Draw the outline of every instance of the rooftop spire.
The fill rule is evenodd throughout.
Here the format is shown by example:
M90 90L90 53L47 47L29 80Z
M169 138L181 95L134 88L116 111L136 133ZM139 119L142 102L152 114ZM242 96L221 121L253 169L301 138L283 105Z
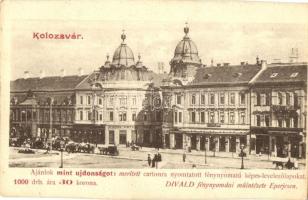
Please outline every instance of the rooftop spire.
M142 60L141 59L141 56L139 52L138 57L138 61Z
M123 28L121 36L122 42L123 44L125 39L126 39L125 30Z
M106 56L107 60L108 62L109 60L109 56L108 52Z
M185 36L187 36L189 32L188 22L185 23L186 27L185 25L184 30Z

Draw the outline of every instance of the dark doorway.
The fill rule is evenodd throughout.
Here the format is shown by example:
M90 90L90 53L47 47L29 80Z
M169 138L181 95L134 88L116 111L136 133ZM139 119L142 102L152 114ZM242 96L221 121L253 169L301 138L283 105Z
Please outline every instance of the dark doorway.
M178 149L182 149L183 147L183 138L182 134L175 134L175 148Z
M231 136L230 139L229 151L232 152L236 152L236 137L235 136Z
M118 139L120 139L119 143L122 144L126 144L127 140L127 137L126 130L120 130L120 138Z
M197 135L193 135L192 137L191 135L191 149L196 150L197 143L196 139L197 141L196 136Z
M206 139L205 136L201 136L200 139L200 150L205 150L205 143Z
M265 135L256 135L256 152L257 154L261 153L264 154L268 154L269 146L269 136Z
M226 137L222 136L219 138L219 151L224 152L226 151Z

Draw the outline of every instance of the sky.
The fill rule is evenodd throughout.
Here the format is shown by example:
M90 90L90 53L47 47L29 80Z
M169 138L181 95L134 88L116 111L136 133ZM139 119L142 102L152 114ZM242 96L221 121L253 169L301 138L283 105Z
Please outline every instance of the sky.
M100 1L95 4L79 0L80 4L67 1L67 3L56 2L52 4L44 3L29 3L13 4L9 6L9 12L5 29L10 33L8 45L10 70L11 80L24 77L24 71L29 71L31 76L37 77L42 69L47 76L61 75L61 69L65 69L67 75L78 75L78 69L82 68L86 74L98 69L106 60L106 55L109 54L111 58L116 48L120 45L122 30L125 29L126 43L133 50L136 62L139 53L145 66L152 70L157 72L158 62L164 62L165 71L169 72L169 63L173 56L175 47L184 35L183 29L187 21L190 29L189 36L197 46L200 57L204 65L210 65L212 58L216 64L226 62L236 65L243 61L254 64L257 56L269 63L276 59L280 59L284 62L288 62L291 48L298 48L299 54L299 61L308 61L308 22L304 19L308 19L307 4L239 3L222 2L184 1L180 3L173 1L120 1L113 3L105 1ZM33 33L82 34L83 40L58 40L38 39L33 38Z

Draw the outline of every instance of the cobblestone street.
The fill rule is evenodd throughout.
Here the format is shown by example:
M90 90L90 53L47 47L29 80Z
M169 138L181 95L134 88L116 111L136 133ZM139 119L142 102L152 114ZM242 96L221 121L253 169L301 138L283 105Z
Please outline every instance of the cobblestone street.
M70 154L66 152L63 153L64 167L67 168L148 168L147 159L148 154L152 156L158 151L152 148L144 148L139 151L132 151L128 148L119 148L120 154L119 156L109 156L96 154L76 153ZM168 169L179 168L192 168L194 164L198 168L205 168L216 169L214 168L239 169L241 166L241 159L239 158L219 157L219 152L216 157L213 157L213 152L209 152L206 158L207 162L205 165L205 156L201 154L203 152L194 152L187 154L185 162L183 162L181 153L177 150L160 150L162 157L162 162L159 163L159 168ZM60 167L61 152L55 151L48 154L44 154L45 150L35 150L36 154L22 154L17 152L18 148L10 148L10 167ZM275 169L275 166L273 165L271 160L262 160L256 157L255 159L251 158L244 158L244 165L245 169ZM304 164L300 164L300 168L304 168Z

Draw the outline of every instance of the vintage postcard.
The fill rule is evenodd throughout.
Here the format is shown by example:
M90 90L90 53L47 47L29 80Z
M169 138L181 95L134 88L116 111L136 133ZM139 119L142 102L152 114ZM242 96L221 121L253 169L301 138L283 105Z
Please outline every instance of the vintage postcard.
M1 75L0 194L4 196L29 197L58 197L120 199L307 199L306 149L307 131L308 3L224 1L53 1L1 1L1 23L0 48Z

